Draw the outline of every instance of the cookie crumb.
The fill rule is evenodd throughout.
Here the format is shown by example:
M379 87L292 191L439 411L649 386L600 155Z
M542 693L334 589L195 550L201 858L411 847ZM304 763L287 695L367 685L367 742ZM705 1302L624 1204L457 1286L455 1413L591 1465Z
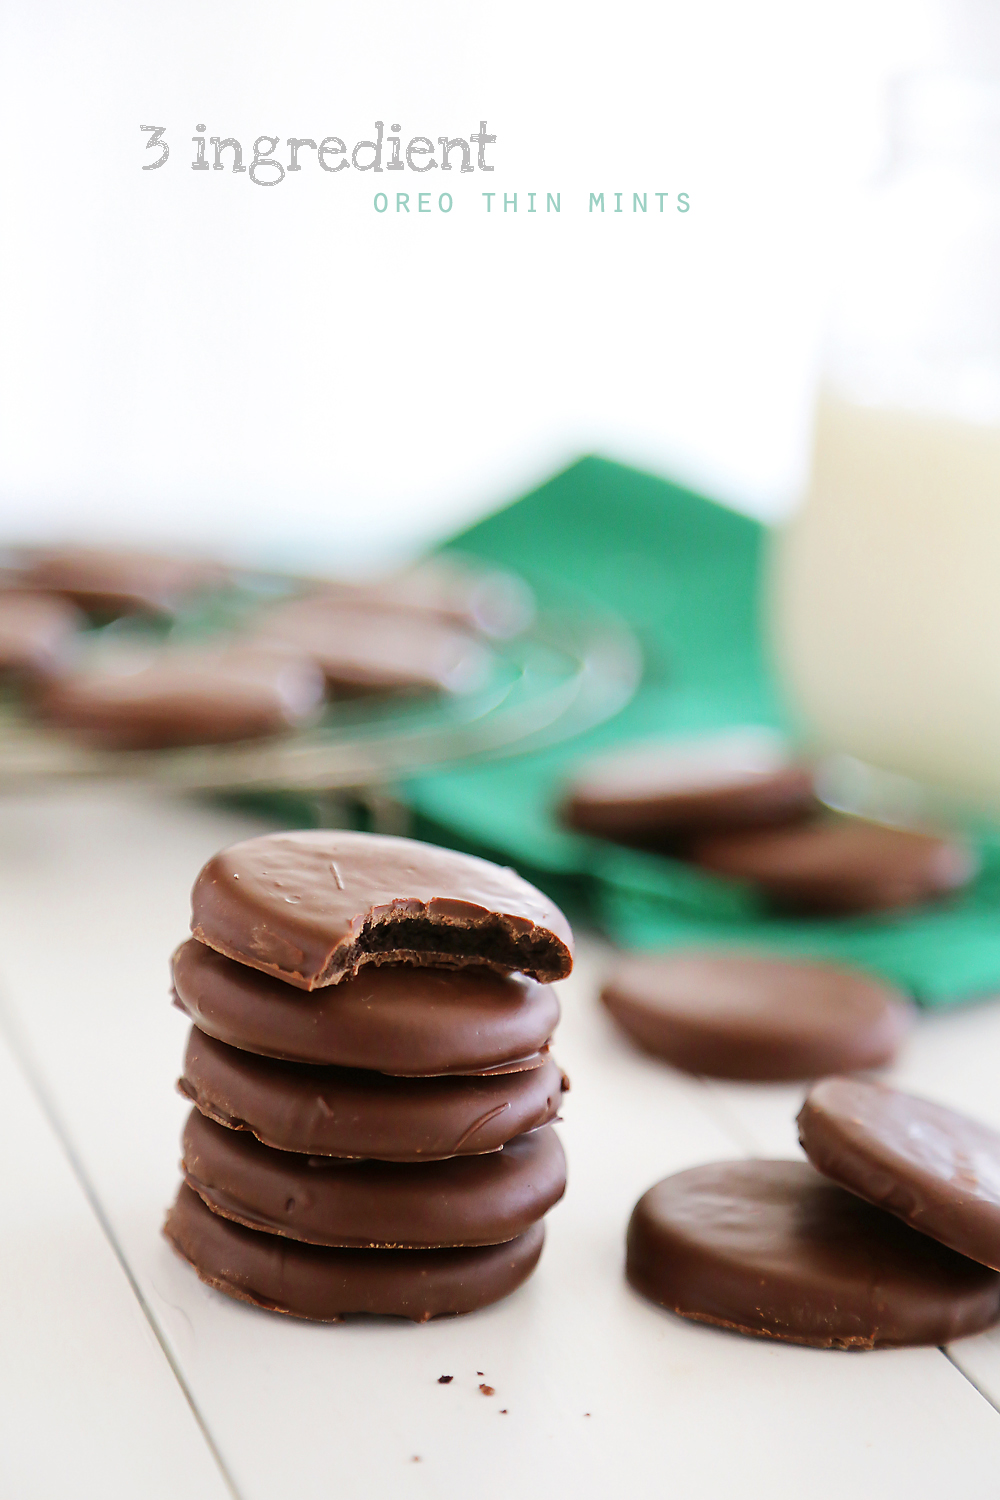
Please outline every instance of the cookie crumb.
M495 1388L485 1383L480 1383L478 1390L485 1396L493 1396L495 1393Z
M485 1372L481 1371L476 1371L477 1376L483 1376Z
M508 1412L506 1408L504 1408L499 1410L499 1414L508 1414Z
M437 1383L445 1385L452 1382L454 1378L452 1375L443 1375L439 1378Z

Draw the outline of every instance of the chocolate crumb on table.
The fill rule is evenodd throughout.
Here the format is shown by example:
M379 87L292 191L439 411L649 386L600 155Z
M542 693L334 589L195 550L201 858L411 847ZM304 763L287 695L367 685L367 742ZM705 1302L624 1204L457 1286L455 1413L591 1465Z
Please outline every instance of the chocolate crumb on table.
M452 1375L443 1375L437 1379L439 1384L448 1384L452 1382L454 1378Z
M495 1388L485 1383L480 1383L478 1390L485 1396L493 1396L495 1393Z

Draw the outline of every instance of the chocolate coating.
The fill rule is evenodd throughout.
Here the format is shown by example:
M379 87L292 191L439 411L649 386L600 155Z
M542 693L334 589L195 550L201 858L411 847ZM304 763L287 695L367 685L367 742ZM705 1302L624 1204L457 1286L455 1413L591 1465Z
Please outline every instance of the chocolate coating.
M826 1073L874 1068L889 1063L913 1021L913 1008L902 993L865 975L825 964L787 961L754 954L679 952L664 955L626 958L618 964L601 992L602 1001L623 1029L645 1049L688 1072L721 1078L776 1081L815 1078Z
M507 638L529 625L535 609L529 586L513 574L450 555L430 557L402 571L360 583L326 582L321 587L321 594L340 604L376 605L381 608L430 614L494 637Z
M683 836L707 830L773 825L798 820L818 807L811 770L790 760L778 736L761 729L745 729L703 739L646 741L581 764L561 806L561 819L576 829L600 837L645 848L670 848Z
M22 578L26 586L61 595L98 618L113 618L125 614L172 615L185 598L201 590L218 586L226 581L226 571L219 563L195 558L180 558L123 549L66 545L60 547L30 550L24 554Z
M504 972L519 971L541 981L563 978L572 968L572 937L568 922L553 902L511 870L472 856L402 838L352 832L316 830L263 836L234 845L213 857L198 875L192 894L194 937L220 952L305 990L338 983L368 964L404 963L449 968L476 963Z
M798 1118L800 1140L811 1162L823 1175L958 1252L995 1269L1000 1269L1000 1134L958 1112L881 1084L837 1077L824 1079L809 1092Z
M56 680L37 701L37 710L49 723L75 731L108 748L145 749L249 740L285 732L315 716L323 701L322 682L311 663L285 657L231 653L164 652L160 658L136 671L83 670Z
M517 975L500 975L483 967L447 970L392 966L368 967L334 987L308 993L233 961L191 938L177 949L171 960L176 1001L202 1032L243 1050L290 1061L333 1065L407 1077L522 1070L542 1066L541 1049L545 1048L560 1015L555 990Z
M885 826L854 817L832 817L797 826L699 839L690 850L695 862L717 874L757 884L776 905L788 910L826 914L846 914L909 907L962 887L976 874L977 862L971 850L959 842Z
M1000 1277L839 1188L803 1162L743 1160L696 1167L658 1183L639 1200L628 1228L627 1277L638 1292L682 1316L737 1331L823 1348L861 1349L943 1344L991 1326L1000 1315Z
M565 1079L550 1057L538 1068L517 1073L479 1077L399 1079L376 1073L283 1063L232 1048L192 1028L179 1088L206 1116L228 1127L252 1132L262 1143L280 1150L318 1155L403 1162L429 1161L496 1151L515 1136L553 1120L559 1108Z
M185 1183L167 1217L163 1232L182 1256L192 1264L202 1280L226 1294L265 1309L317 1321L335 1322L356 1313L394 1315L421 1322L443 1315L467 1313L490 1304L513 1292L531 1274L542 1250L544 1227L538 1223L517 1239L497 1246L424 1251L358 1251L313 1246L248 1229L211 1212Z
M489 677L493 653L472 635L433 617L374 607L347 607L326 597L298 599L270 610L260 623L255 636L261 643L287 646L317 662L334 693L467 692L482 686Z
M247 1134L221 1127L194 1109L183 1132L183 1165L188 1183L213 1210L248 1227L315 1244L360 1248L434 1248L501 1243L521 1235L562 1197L566 1181L565 1159L555 1130L547 1126L516 1138L497 1152L426 1163L362 1162L276 1151Z
M0 676L30 681L52 677L67 666L73 640L84 622L82 615L66 600L54 595L38 594L12 589L0 592Z

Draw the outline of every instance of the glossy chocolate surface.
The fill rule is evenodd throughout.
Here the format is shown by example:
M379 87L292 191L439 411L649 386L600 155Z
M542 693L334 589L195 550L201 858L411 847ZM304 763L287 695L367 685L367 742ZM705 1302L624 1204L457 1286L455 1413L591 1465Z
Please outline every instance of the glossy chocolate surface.
M496 1151L514 1136L552 1121L559 1109L565 1079L550 1057L537 1069L499 1075L402 1079L371 1072L281 1062L232 1048L192 1028L179 1089L208 1117L231 1128L250 1131L264 1144L289 1152L414 1163Z
M965 886L977 871L974 853L960 842L885 826L854 817L825 817L802 825L701 838L691 846L693 861L714 873L755 884L780 908L797 912L838 915L909 907Z
M824 1348L859 1349L943 1344L991 1326L1000 1315L1000 1276L919 1233L821 1176L805 1162L740 1160L696 1167L660 1182L639 1200L628 1229L627 1272L631 1284L647 1298L685 1317L735 1331Z
M28 681L48 678L67 668L73 639L84 623L82 615L66 600L55 595L38 594L12 589L0 591L0 676Z
M317 1321L335 1322L353 1314L393 1315L420 1322L443 1315L467 1313L488 1305L513 1292L533 1271L542 1249L545 1228L539 1222L517 1239L497 1246L423 1251L382 1251L333 1249L309 1245L245 1228L210 1211L185 1183L167 1217L163 1232L204 1282L228 1295L265 1309Z
M287 646L316 662L334 693L469 692L488 681L493 653L471 634L435 618L368 605L351 607L320 596L295 600L266 612L254 635L261 643Z
M83 670L58 678L37 701L37 711L49 722L111 748L148 749L249 740L285 732L315 716L323 704L322 682L311 663L275 655L193 652L165 652L150 664L135 671Z
M824 1079L811 1090L798 1117L800 1140L811 1162L825 1176L960 1253L993 1268L1000 1269L1000 1135L989 1127L946 1107L878 1083L835 1077Z
M621 1027L646 1050L688 1072L721 1078L768 1081L810 1079L827 1073L874 1068L889 1063L912 1024L913 1007L902 993L863 974L820 963L795 962L753 954L677 951L666 955L622 958L612 971L601 992L602 1001Z
M516 1138L498 1152L427 1163L362 1162L276 1151L247 1133L230 1131L193 1110L183 1133L183 1165L188 1183L214 1211L252 1228L315 1244L360 1248L424 1248L495 1244L517 1237L543 1216L563 1195L566 1179L565 1159L555 1130L547 1126Z
M174 952L172 968L176 1000L200 1030L234 1047L280 1059L368 1070L407 1078L541 1067L544 1049L559 1018L559 1004L553 989L517 975L501 975L482 967L444 970L406 966L371 966L335 986L307 992L231 960L191 938Z
M583 832L642 848L672 848L678 839L702 831L771 825L794 821L818 808L811 769L793 762L777 736L763 729L745 729L699 739L645 741L584 762L578 769L560 808L563 821Z
M225 955L307 990L340 982L366 965L403 962L449 968L477 963L504 972L519 971L543 981L564 977L572 968L572 936L566 919L552 901L512 871L479 858L408 839L343 831L316 830L268 835L234 845L213 857L199 874L192 895L194 937Z
M202 589L218 586L226 581L227 571L218 563L196 558L180 558L123 549L66 545L59 547L32 549L24 552L21 579L28 587L62 595L90 614L103 619L128 614L171 615L185 598Z

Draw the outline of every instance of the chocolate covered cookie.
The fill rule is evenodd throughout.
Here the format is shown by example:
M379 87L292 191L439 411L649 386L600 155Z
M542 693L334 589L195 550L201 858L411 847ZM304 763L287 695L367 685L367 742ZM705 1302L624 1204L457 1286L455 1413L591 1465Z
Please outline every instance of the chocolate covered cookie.
M206 559L174 557L122 548L65 545L56 547L29 549L22 554L21 580L26 587L63 596L97 619L107 619L130 614L171 616L190 596L225 583L228 575L222 565Z
M433 617L373 607L346 607L320 595L289 602L268 612L257 628L255 639L266 646L287 647L317 663L334 694L468 692L482 686L488 679L493 659L491 651L472 635Z
M548 1126L521 1135L496 1152L414 1165L380 1161L351 1161L279 1151L258 1142L251 1134L225 1129L193 1109L182 1138L185 1179L213 1211L255 1229L311 1243L354 1248L424 1248L495 1244L516 1238L543 1216L564 1194L566 1178L565 1159L555 1132Z
M991 1326L1000 1315L1000 1275L952 1251L827 1180L805 1162L743 1160L696 1167L658 1183L638 1201L628 1229L627 1272L631 1284L647 1298L685 1317L735 1331L824 1348L859 1349L943 1344Z
M323 682L310 662L271 654L167 652L137 670L84 669L58 679L37 699L36 710L48 723L72 731L103 748L149 749L250 740L282 733L315 718L323 702Z
M446 968L481 964L504 973L519 971L541 982L563 978L573 966L570 925L554 903L512 871L472 856L402 838L323 830L268 835L232 846L211 859L197 878L192 895L194 937L221 953L305 990L341 982L367 965L406 963Z
M951 1248L986 1265L1000 1270L1000 1133L956 1111L879 1083L835 1077L824 1079L811 1090L798 1117L800 1141L811 1162L825 1176Z
M193 1190L183 1183L163 1231L204 1282L228 1295L268 1310L318 1321L336 1322L353 1313L392 1315L422 1322L441 1315L469 1313L507 1296L525 1281L537 1263L544 1239L544 1226L538 1222L517 1239L496 1246L422 1251L330 1249L248 1229L210 1211Z
M406 1079L371 1072L279 1062L230 1047L192 1028L179 1088L206 1116L230 1128L251 1131L262 1143L286 1152L403 1162L422 1162L498 1151L508 1140L555 1119L566 1082L559 1068L548 1056L540 1067L513 1074Z
M842 915L909 907L959 889L974 877L978 864L972 851L958 840L941 838L844 816L823 818L795 826L702 837L689 850L695 862L716 874L754 884L782 909L804 913Z
M891 1060L912 1022L913 1008L901 992L864 974L826 964L784 960L751 953L678 951L664 955L627 957L619 961L602 989L601 1000L621 1027L647 1051L688 1072L729 1079L781 1081L814 1078L824 1074L880 1067Z
M57 675L69 666L73 642L84 622L82 615L70 602L55 595L38 594L12 589L0 592L0 677L30 685Z
M201 1031L236 1048L291 1061L334 1065L407 1077L424 1077L541 1067L544 1049L560 1016L555 990L516 974L500 974L482 966L440 970L403 965L368 966L334 986L307 992L221 955L193 938L176 949L172 962L175 999Z
M700 832L795 822L818 808L811 769L792 760L778 735L763 729L744 729L701 739L645 741L584 762L578 769L560 807L563 821L581 831L621 843L652 849L674 849L677 844Z

